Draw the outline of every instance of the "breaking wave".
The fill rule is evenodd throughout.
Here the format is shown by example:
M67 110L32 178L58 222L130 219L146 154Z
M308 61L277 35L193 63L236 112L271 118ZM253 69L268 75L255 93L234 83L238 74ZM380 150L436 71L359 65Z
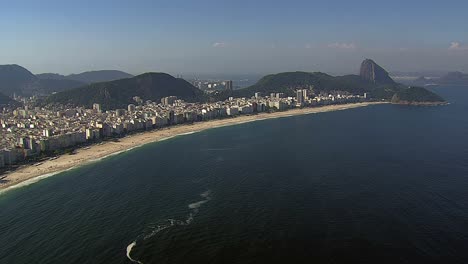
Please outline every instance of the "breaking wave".
M211 200L211 191L209 190L199 195L204 199L190 204L188 206L190 212L185 220L167 219L162 222L156 224L152 224L148 226L149 231L146 232L137 237L134 241L127 246L126 253L127 258L134 263L142 264L144 263L140 261L131 257L131 253L133 249L137 246L137 244L155 236L160 232L169 228L176 226L185 226L189 225L193 222L194 218L198 213L201 206Z
M134 241L134 242L127 246L127 258L131 261L135 263L143 264L143 263L137 260L133 259L130 255L131 252L133 248L137 245L136 241Z

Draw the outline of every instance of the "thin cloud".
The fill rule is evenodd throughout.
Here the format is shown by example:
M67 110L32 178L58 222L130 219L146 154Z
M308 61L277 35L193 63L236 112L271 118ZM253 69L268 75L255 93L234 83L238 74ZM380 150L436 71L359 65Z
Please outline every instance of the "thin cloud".
M229 45L225 42L216 42L212 44L212 47L217 48L224 48L228 46Z
M314 47L313 46L312 44L306 44L305 47L306 49L310 49Z
M468 50L468 46L467 45L463 45L459 42L452 42L449 47L448 49L454 51L466 51Z
M356 45L353 43L343 43L335 42L337 43L332 43L328 45L329 48L340 49L347 50L351 50L356 49Z

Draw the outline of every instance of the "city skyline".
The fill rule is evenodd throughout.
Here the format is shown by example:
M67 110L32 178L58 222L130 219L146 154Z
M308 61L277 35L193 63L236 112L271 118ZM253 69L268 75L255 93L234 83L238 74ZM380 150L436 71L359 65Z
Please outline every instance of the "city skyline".
M51 72L65 74L104 69L116 69L135 74L154 71L176 74L262 74L285 71L320 71L338 74L357 73L356 62L367 57L383 62L390 71L468 71L468 37L465 32L466 17L463 13L468 4L462 1L447 1L443 3L428 3L424 5L400 1L388 3L375 3L371 1L346 1L320 2L295 1L286 3L234 1L223 3L212 1L140 1L134 2L122 1L76 2L23 0L10 3L0 11L0 29L3 34L3 40L0 44L0 55L3 64L20 64L35 73Z

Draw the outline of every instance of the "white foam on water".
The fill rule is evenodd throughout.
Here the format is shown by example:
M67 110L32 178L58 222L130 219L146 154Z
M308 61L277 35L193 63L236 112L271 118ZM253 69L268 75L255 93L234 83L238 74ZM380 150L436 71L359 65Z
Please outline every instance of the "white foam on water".
M51 173L43 174L38 176L19 183L15 185L10 186L4 189L0 189L0 195L1 195L9 191L27 186L38 182L44 179L54 176L63 172L69 171L79 166L75 166L65 170Z
M204 201L200 201L193 203L189 204L188 207L188 208L193 209L197 209L202 205L208 201L206 200L202 200Z
M135 241L133 242L127 246L127 258L131 261L135 263L143 264L143 263L139 261L132 258L131 256L131 252L133 248L137 245L137 242Z
M190 225L193 221L201 206L210 200L211 200L211 192L212 191L208 190L200 194L200 195L204 200L189 204L188 207L191 211L190 212L185 220L168 219L164 221L166 223L160 224L150 224L149 227L150 231L143 234L136 238L134 242L133 242L127 246L127 258L131 261L135 263L143 264L143 263L131 257L131 252L136 245L137 245L137 241L142 241L146 240L155 236L160 232L171 227L176 226L185 226Z
M192 223L194 219L194 214L192 213L191 212L185 222L186 225L188 225Z
M193 131L189 132L178 134L182 136L183 135L189 135L200 132L201 131Z
M211 199L210 194L211 196L211 191L209 190L207 191L206 191L199 195L205 200L198 201L190 204L188 206L189 209L193 209L195 210L199 208L201 206L207 202Z
M143 241L144 240L148 239L154 236L158 233L166 229L175 225L176 225L177 220L169 219L166 221L169 223L161 225L157 225L154 227L153 227L151 231L143 237Z
M106 155L102 157L94 159L91 159L83 163L64 170L60 170L55 172L43 174L29 179L19 183L15 185L10 186L4 189L0 189L0 195L1 195L9 191L31 185L32 184L36 183L42 180L56 175L65 172L93 163L103 160L107 158L121 154L132 150L143 146L144 145L140 146L137 146L126 149Z
M202 197L205 198L209 198L211 196L211 192L212 191L208 190L199 195Z
M157 141L157 142L164 141L174 138L176 136L167 136L169 137L162 138Z
M101 161L107 158L114 156L136 149L144 146L148 144L156 142L163 141L179 136L188 135L200 132L201 131L193 131L191 132L183 133L163 138L159 140L153 142L149 142L144 144L131 147L115 152L109 154L99 158L93 159L88 160L79 165L63 170L58 171L50 173L43 174L11 186L4 189L0 189L0 195L1 195L11 190L16 189L30 185L39 181L73 169L89 164Z

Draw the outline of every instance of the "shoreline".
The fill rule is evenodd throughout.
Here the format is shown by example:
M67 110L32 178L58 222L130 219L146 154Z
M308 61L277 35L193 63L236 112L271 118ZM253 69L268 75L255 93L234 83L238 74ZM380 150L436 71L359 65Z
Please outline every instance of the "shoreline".
M48 160L39 165L30 164L22 166L15 170L3 175L0 184L0 195L8 191L26 186L55 175L75 168L97 162L108 157L120 154L148 144L165 140L179 136L187 135L215 128L235 125L257 121L278 118L311 114L343 110L364 107L371 105L384 104L389 102L365 102L361 103L356 103L297 109L293 109L281 112L269 113L261 113L253 115L238 116L234 118L229 118L198 122L191 124L182 124L161 129L157 129L146 131L120 138L118 142L108 141L101 144L93 145L87 148L78 148L75 155L62 155L54 160Z
M405 101L402 101L398 102L391 102L391 104L400 105L417 106L442 106L449 105L450 103L445 101L431 102L417 102Z

